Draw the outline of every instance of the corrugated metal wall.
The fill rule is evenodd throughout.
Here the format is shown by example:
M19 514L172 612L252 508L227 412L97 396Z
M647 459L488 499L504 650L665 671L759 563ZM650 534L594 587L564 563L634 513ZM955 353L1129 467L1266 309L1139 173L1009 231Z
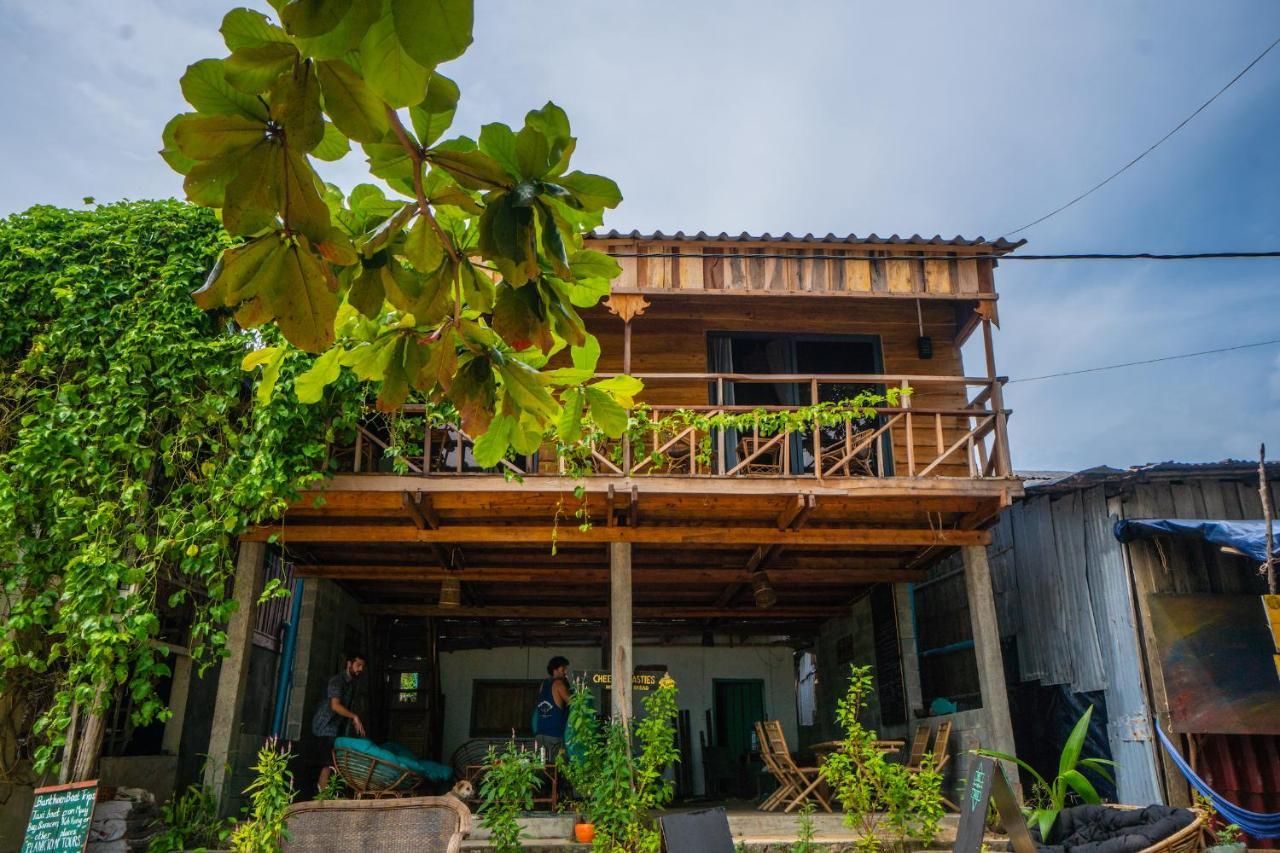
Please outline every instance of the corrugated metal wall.
M1117 792L1122 802L1143 804L1163 802L1155 762L1126 567L1121 546L1110 533L1111 522L1102 486L1055 496L1032 497L1009 509L994 532L990 555L1002 634L1015 637L1021 681L1063 686L1075 693L1105 691L1108 715L1108 744L1118 765Z

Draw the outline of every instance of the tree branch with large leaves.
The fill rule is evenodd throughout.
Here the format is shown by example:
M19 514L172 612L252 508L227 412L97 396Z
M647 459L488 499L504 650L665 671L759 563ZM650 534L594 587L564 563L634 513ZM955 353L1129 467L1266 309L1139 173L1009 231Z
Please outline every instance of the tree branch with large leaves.
M569 168L577 144L565 112L553 103L529 112L519 130L500 123L485 124L476 138L447 138L461 93L437 66L461 55L472 41L473 0L271 0L279 20L242 7L227 13L220 28L230 56L195 62L181 78L182 91L194 111L177 116L165 127L163 157L181 174L189 201L219 210L226 230L244 241L226 250L194 299L206 310L229 309L245 329L275 323L290 346L261 349L245 359L245 370L262 368L258 396L269 399L282 362L296 349L317 356L295 385L301 402L315 402L344 369L377 386L378 407L395 411L411 394L454 405L468 434L482 436L485 458L535 450L548 430L569 442L580 436L584 419L609 436L620 434L639 383L627 378L593 382L599 349L578 312L605 297L620 268L609 256L584 248L582 236L622 199L614 181ZM312 162L341 159L355 142L362 147L372 176L386 185L360 184L346 194L321 180ZM551 358L568 347L571 366L550 368Z

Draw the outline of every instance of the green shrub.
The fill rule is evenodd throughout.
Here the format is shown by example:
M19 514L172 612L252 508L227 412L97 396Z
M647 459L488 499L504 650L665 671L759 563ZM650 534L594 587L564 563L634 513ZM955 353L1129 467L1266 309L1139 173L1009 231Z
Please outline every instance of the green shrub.
M286 744L282 744L274 737L269 739L259 751L257 761L253 768L257 775L244 792L250 796L250 804L246 811L246 818L229 833L231 849L237 853L277 853L288 836L283 815L296 796L292 774L288 769L289 763L294 756Z
M518 820L521 815L533 809L533 796L538 784L537 766L539 762L536 753L518 748L514 741L509 741L501 754L491 746L487 754L485 772L480 788L480 823L491 832L491 844L501 853L521 850L522 829Z

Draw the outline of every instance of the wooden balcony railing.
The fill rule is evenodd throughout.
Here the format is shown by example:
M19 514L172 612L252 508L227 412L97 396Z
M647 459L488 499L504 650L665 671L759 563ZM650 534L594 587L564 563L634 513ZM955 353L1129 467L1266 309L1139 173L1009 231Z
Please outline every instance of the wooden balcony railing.
M405 405L395 426L383 415L360 424L353 446L336 449L340 472L452 476L467 475L640 477L812 477L816 479L851 477L961 478L978 479L1011 477L1001 378L936 376L683 373L638 375L652 398L731 400L750 385L783 386L802 400L838 400L862 390L907 389L896 405L874 406L872 415L861 419L845 418L833 423L806 422L770 432L768 413L808 409L804 406L758 406L724 403L690 406L658 402L648 406L641 435L594 443L575 463L567 465L549 444L530 456L502 460L496 468L481 468L471 455L472 438L454 424L426 424L427 410L421 405ZM740 416L737 428L714 426L719 414ZM392 435L413 435L411 450L403 439L393 442ZM697 424L712 421L710 429Z

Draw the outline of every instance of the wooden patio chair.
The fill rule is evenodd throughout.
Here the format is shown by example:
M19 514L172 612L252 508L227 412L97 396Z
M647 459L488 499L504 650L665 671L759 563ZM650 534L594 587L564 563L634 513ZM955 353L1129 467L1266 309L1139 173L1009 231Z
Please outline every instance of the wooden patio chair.
M765 447L778 436L757 436L750 433L740 436L737 445L737 457L739 461L750 459L741 466L739 473L746 476L774 476L783 474L782 455L782 443L789 439L785 435L780 442Z
M821 459L826 460L844 460L822 472L825 475L859 476L874 477L873 454L874 442L870 443L854 452L854 448L865 441L871 434L873 430L855 430L850 426L846 426L842 433L829 443L821 444Z
M931 769L941 773L950 760L949 741L952 729L952 723L949 719L939 723L938 728L933 740L932 748L928 753L931 758ZM913 744L911 759L906 768L913 772L919 772L925 768L923 750L918 758L915 753L920 737L920 729L924 729L926 736L928 732L928 726L921 726L916 732L916 740ZM959 807L944 795L941 800L945 805L955 811L960 811Z
M794 781L776 760L773 754L769 740L766 735L762 722L758 721L754 723L762 761L777 783L777 788L760 804L758 808L765 811L773 811L781 807L788 797L794 795L796 789Z
M800 767L795 761L786 742L781 723L776 720L766 720L761 723L764 735L763 743L767 742L773 759L780 768L785 777L792 781L793 793L788 794L789 800L783 810L788 813L798 808L806 801L812 799L828 813L833 811L830 803L819 788L823 780L818 767Z
M909 755L905 766L909 770L915 771L919 769L928 746L931 730L930 725L922 725L917 727L913 738Z

